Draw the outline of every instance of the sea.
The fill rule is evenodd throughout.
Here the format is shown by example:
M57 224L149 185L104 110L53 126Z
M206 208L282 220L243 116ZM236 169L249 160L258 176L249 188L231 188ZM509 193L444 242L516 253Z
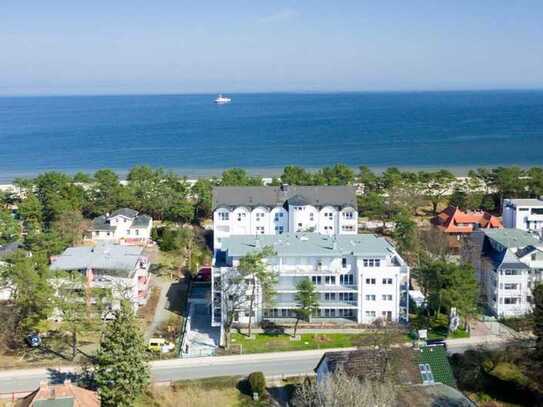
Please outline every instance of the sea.
M130 167L144 164L173 170L188 177L219 174L225 168L242 167L254 174L265 175L279 174L283 166L291 164L313 169L341 162L354 167L365 165L378 170L391 166L414 169L448 168L460 174L470 168L506 165L530 166L543 165L543 91L524 91L303 93L267 93L227 94L233 102L223 105L213 104L216 95L168 95L0 97L0 182L8 182L17 177L33 176L47 170L92 172L101 168L111 168L124 175Z

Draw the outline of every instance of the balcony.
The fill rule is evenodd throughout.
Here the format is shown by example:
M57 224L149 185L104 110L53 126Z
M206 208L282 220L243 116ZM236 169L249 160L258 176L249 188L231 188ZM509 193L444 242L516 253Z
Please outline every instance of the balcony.
M319 308L358 308L357 301L341 301L337 300L333 301L322 301L322 299L319 303ZM295 302L283 301L273 302L272 307L275 308L298 308L299 304Z

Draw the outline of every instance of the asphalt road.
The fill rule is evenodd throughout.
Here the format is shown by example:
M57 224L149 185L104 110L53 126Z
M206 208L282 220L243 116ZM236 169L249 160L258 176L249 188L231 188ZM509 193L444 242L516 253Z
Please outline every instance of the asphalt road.
M151 373L153 381L158 382L176 380L196 379L223 376L246 375L254 371L261 371L267 376L306 374L312 373L323 353L332 349L322 350L269 353L247 355L168 360L151 362ZM61 383L66 379L77 380L76 368L49 368L44 369L7 370L0 372L0 393L23 392L33 390L39 386L40 382L46 380L52 383ZM460 343L449 343L448 347L449 353L460 353L476 345L462 342ZM499 346L500 343L486 343L485 346Z

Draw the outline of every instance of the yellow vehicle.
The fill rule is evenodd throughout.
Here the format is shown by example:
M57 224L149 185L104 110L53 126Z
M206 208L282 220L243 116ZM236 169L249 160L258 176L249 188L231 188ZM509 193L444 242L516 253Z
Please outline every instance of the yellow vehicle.
M151 338L146 349L152 352L160 352L165 353L169 352L175 348L175 345L163 338Z

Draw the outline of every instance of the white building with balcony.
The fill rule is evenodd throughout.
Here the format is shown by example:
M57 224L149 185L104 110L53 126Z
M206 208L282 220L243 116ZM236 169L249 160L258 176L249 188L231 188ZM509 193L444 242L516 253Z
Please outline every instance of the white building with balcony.
M354 188L349 186L284 186L240 187L217 187L213 189L213 199L214 249L220 249L223 239L232 235L279 235L288 233L307 232L313 232L329 235L335 235L340 234L351 235L357 234L358 215L357 210L357 201Z
M118 309L121 299L129 299L136 309L147 302L150 285L150 275L149 271L150 263L148 257L143 254L143 248L136 246L124 246L102 241L95 246L71 247L65 250L61 255L52 257L50 269L54 271L64 271L72 273L78 273L85 277L85 283L91 288L100 288L109 290L111 301L111 310Z
M481 299L491 313L499 317L512 317L524 315L533 310L532 289L542 281L543 269L543 242L529 232L517 229L485 229L474 232L470 237L469 241L464 250L464 258L475 267L481 290Z
M505 199L503 203L503 209L502 214L503 224L505 228L514 228L527 231L535 231L539 236L543 236L543 199L539 198L540 199Z
M150 240L153 220L149 215L141 215L135 210L128 208L122 208L111 213L95 218L87 232L86 238L95 242L104 241L115 242L125 244L145 244Z
M215 253L212 284L212 326L220 326L224 317L222 294L219 289L221 276L236 271L240 258L249 253L258 251L265 247L273 248L273 255L264 259L269 272L277 275L276 295L271 306L264 307L260 293L257 294L257 310L254 321L259 322L263 320L286 321L295 317L294 311L298 306L295 300L296 284L303 279L308 278L314 283L320 297L319 310L313 315L313 320L321 320L343 322L350 321L362 324L368 324L378 319L396 322L408 320L409 267L386 239L369 234L357 235L323 235L315 233L287 233L280 235L235 235L223 239L220 250ZM246 308L241 307L237 313L235 321L240 324L247 323L249 314Z

